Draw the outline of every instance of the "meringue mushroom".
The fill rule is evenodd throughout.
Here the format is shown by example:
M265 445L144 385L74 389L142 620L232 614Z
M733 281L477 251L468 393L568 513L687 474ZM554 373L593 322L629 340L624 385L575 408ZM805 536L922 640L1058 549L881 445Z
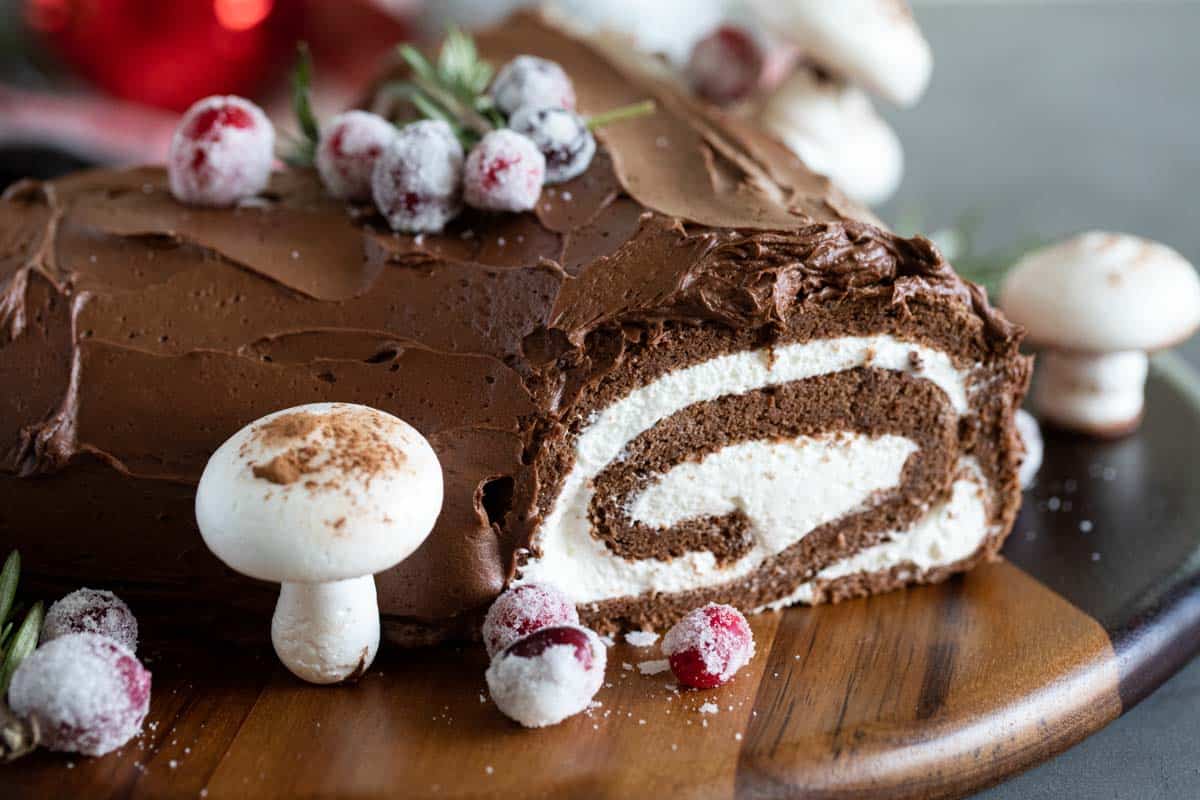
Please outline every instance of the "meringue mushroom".
M928 84L932 70L931 51L904 0L795 0L749 0L749 5L768 29L798 46L809 60L849 82L860 84L887 100L903 107L911 106L920 98Z
M874 109L868 96L860 89L824 78L811 69L797 69L770 97L759 116L763 126L783 142L811 169L828 177L851 197L867 205L883 203L898 187L903 171L903 152L898 137Z
M1002 288L1000 305L1010 319L1026 328L1029 343L1041 349L1032 399L1033 409L1045 420L1061 427L1097 436L1120 436L1136 429L1142 416L1149 352L1167 348L1188 338L1200 324L1200 281L1192 265L1170 247L1130 235L1091 231L1025 256L1009 271Z
M206 465L196 494L196 517L204 542L221 561L244 575L283 584L272 622L272 640L278 657L299 679L318 684L336 683L359 675L372 664L381 638L374 575L405 559L425 540L441 510L443 485L441 468L432 447L415 429L394 416L366 406L342 403L316 403L275 412L241 429L219 447Z

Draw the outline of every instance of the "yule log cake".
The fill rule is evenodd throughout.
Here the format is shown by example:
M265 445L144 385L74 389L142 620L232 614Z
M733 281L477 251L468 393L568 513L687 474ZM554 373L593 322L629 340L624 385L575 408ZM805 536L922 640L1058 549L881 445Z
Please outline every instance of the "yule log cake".
M524 17L478 39L483 54L495 65L529 52L564 65L584 113L653 97L657 113L600 131L600 151L584 175L543 191L535 213L492 215L468 210L439 235L395 235L373 211L330 199L311 170L279 171L265 194L232 210L189 207L172 198L163 169L100 170L10 187L0 210L0 538L46 578L80 578L223 605L270 605L275 588L238 577L207 553L192 518L195 486L208 457L233 432L266 413L307 402L348 401L381 408L409 422L430 440L444 468L444 505L432 535L412 557L378 577L380 608L391 637L412 644L475 633L481 613L507 582L548 581L569 592L587 623L605 629L664 625L708 600L751 610L845 598L943 578L996 554L1017 513L1020 447L1012 419L1029 377L1017 332L922 239L898 238L770 139L685 97L648 68Z

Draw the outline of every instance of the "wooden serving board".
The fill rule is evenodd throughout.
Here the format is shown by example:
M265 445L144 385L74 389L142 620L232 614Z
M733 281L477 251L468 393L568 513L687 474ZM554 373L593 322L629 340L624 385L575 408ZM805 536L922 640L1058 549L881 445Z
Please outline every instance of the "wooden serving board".
M759 652L728 687L708 692L675 692L670 674L641 675L636 664L659 657L656 647L640 650L621 642L609 650L608 685L598 694L599 707L553 728L528 732L507 721L486 698L482 647L465 645L416 651L384 650L372 671L356 686L320 689L299 684L276 663L264 633L247 646L224 629L196 628L189 615L148 622L146 654L154 674L154 700L145 734L116 754L89 760L42 752L0 770L0 797L533 797L610 798L959 797L1044 760L1100 728L1144 697L1200 649L1200 477L1192 467L1200 440L1200 388L1182 362L1168 358L1155 363L1144 430L1114 444L1050 435L1045 466L1006 549L1007 559L941 585L831 606L761 615L752 620Z

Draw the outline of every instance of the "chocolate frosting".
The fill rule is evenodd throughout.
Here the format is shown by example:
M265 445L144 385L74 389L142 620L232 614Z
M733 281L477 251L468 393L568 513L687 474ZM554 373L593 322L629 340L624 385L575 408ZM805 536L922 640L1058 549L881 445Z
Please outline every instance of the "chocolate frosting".
M0 206L0 385L0 471L22 476L61 476L102 463L143 492L155 482L194 486L210 452L242 425L282 407L323 400L357 401L395 413L423 431L438 452L446 475L445 507L433 535L414 556L380 579L381 606L388 615L429 625L481 607L499 590L537 517L538 475L529 467L545 439L566 427L582 382L593 385L621 366L624 342L671 325L723 326L768 340L811 304L885 294L900 314L914 298L936 298L976 321L965 333L982 352L1015 353L1017 330L990 308L981 292L960 280L928 240L897 238L770 138L685 96L657 66L565 35L528 14L478 38L481 53L496 64L525 51L558 61L573 79L584 114L651 97L659 104L656 114L601 130L601 151L585 175L544 192L535 213L503 216L468 211L439 235L405 236L392 233L369 209L347 207L325 194L312 170L277 172L265 194L230 211L188 207L171 199L163 169L96 170L45 183L25 182L11 187ZM153 574L154 562L200 545L189 522L169 539L150 531L129 533L157 537L131 572ZM60 541L63 548L101 548L96 533L82 529ZM65 496L66 508L87 498Z

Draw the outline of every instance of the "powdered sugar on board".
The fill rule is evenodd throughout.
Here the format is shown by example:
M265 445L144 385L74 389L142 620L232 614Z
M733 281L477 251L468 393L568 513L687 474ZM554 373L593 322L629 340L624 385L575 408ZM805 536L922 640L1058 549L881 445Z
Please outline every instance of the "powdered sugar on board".
M652 660L640 662L637 666L642 675L655 675L670 671L670 666L669 661L665 659L659 660Z
M650 647L656 643L658 639L658 634L651 631L631 631L625 634L625 641L632 646L640 648Z

